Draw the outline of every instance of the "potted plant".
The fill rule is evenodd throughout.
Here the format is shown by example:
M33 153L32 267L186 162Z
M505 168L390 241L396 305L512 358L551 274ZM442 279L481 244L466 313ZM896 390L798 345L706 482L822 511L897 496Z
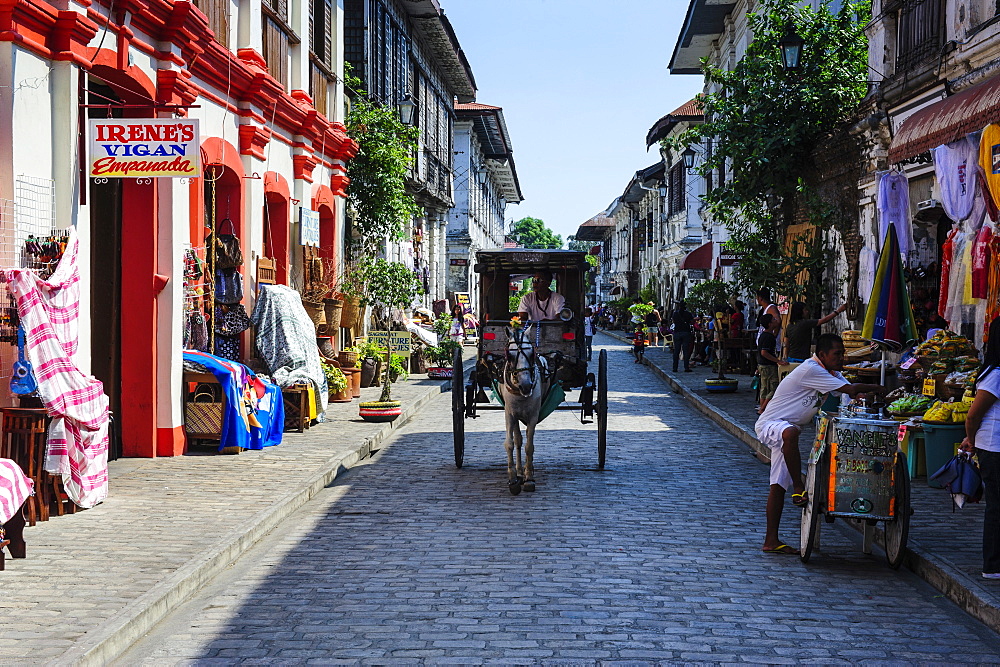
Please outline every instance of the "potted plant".
M426 348L425 355L431 364L427 370L428 377L446 379L452 377L453 371L453 363L455 351L462 347L459 343L449 338L445 338L440 340L438 345Z
M395 354L391 354L389 362L388 371L390 374L390 382L404 381L408 379L409 375L409 371L405 362L405 358Z
M350 391L348 379L342 370L331 363L323 363L324 373L327 381L330 398L328 402L350 402L352 399L352 392Z
M382 357L386 351L373 342L364 339L353 346L354 351L356 351L361 371L361 387L366 388L371 387L377 383L379 378L382 364Z

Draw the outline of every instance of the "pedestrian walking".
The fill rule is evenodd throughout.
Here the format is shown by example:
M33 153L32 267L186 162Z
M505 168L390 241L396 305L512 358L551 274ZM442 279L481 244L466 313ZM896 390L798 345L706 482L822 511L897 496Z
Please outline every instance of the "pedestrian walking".
M449 338L462 346L466 337L465 316L464 309L461 304L455 304L451 310L452 322L449 328Z
M804 487L799 449L800 428L811 421L830 392L845 393L852 397L865 393L884 393L886 389L879 385L850 384L840 372L843 367L845 350L841 338L834 334L823 334L817 339L816 354L788 374L779 386L754 426L757 438L771 450L770 484L766 510L766 532L762 550L767 553L798 555L798 550L782 542L778 535L785 494L790 487L793 491L792 502L798 507L805 506L808 500Z
M780 324L780 320L764 313L759 322L764 326L764 330L758 337L758 363L760 380L759 405L757 413L762 414L778 385L778 366L788 365L788 362L780 359L776 356L776 336Z
M688 311L684 301L680 300L671 316L671 320L673 332L673 348L672 355L673 361L672 368L673 372L677 372L679 359L683 353L685 372L691 372L690 361L694 316Z
M584 311L584 318L583 322L584 326L584 336L587 358L588 363L592 358L592 343L594 335L594 314L592 309L588 307Z
M654 347L658 345L659 331L659 326L661 318L659 311L655 307L654 303L651 301L646 304L654 308L645 317L645 323L647 338L650 345Z
M966 417L966 437L961 446L962 451L976 452L984 485L983 498L985 502L982 545L983 553L982 577L989 579L1000 579L1000 401L1000 316L991 322L984 352L983 368L977 376L975 397Z
M847 308L846 304L841 305L831 313L818 319L811 319L809 310L805 302L796 302L791 305L788 327L787 325L785 333L787 360L793 363L800 363L811 356L812 336L814 329L834 319L837 314L844 312Z

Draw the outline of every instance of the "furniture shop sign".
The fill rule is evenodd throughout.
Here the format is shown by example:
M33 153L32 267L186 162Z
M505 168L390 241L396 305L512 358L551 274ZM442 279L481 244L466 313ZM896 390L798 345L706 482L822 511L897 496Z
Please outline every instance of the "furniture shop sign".
M387 349L394 355L406 357L410 356L412 337L409 331L369 331L368 336L368 342L373 343L383 349Z
M89 119L89 140L88 173L91 178L197 177L201 174L199 121L195 119Z
M320 217L319 212L304 207L300 207L300 245L305 246L320 247Z

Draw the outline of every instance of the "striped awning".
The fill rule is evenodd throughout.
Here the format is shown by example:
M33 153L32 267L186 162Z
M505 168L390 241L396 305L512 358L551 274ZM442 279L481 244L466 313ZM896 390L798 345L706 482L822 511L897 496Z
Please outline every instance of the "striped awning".
M988 125L1000 122L1000 75L989 79L918 111L904 121L891 142L888 159L890 163L897 163L917 156L933 148L956 141L968 134L982 129Z

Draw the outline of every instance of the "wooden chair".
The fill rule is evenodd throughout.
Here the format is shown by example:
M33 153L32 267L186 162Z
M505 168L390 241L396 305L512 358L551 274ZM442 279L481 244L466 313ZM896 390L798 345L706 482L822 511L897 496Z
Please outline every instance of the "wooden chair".
M256 282L258 285L265 284L276 284L276 263L274 259L263 257L258 257L257 262L257 269Z
M51 480L43 470L46 442L47 419L45 410L20 408L0 408L2 415L2 439L0 439L0 458L12 459L34 483L35 495L29 498L25 504L28 524L34 526L38 520L47 521L49 517L49 509L53 484Z
M285 414L285 422L284 427L286 431L296 431L301 433L310 426L309 391L309 385L301 384L282 389Z

